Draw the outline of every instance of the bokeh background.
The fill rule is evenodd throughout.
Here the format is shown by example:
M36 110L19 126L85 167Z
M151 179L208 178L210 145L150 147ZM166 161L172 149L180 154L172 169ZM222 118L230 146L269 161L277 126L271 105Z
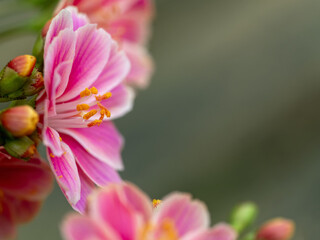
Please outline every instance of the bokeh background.
M156 63L156 71L149 89L139 92L133 112L115 122L127 141L122 155L127 169L122 173L123 178L132 181L154 198L160 198L169 192L177 190L190 192L207 204L212 216L212 222L227 220L231 209L237 203L248 200L256 202L260 208L258 224L270 218L280 216L294 219L298 225L295 240L318 239L320 235L320 173L320 66L320 0L239 1L235 0L157 0L157 13L150 47ZM6 36L0 39L1 67L16 55L31 53L36 34L24 32L12 34L10 26L18 26L23 22L43 12L15 0L0 0L0 31ZM41 214L31 223L20 228L19 239L28 240L42 239L51 240L61 239L58 229L59 223L65 214L71 210L57 185L53 193L44 204Z

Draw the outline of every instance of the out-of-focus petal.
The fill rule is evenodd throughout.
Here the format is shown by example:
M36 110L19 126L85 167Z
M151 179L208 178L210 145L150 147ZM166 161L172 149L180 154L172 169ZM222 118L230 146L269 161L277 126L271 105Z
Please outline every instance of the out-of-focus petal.
M57 181L68 200L72 204L76 204L80 200L81 186L80 179L76 163L72 152L66 144L62 142L62 149L64 150L64 154L59 157L54 155L51 149L47 147L47 155L53 172L56 177Z
M16 230L14 220L12 213L12 206L10 206L8 200L6 199L0 199L0 227L0 239L14 239L16 235Z
M143 194L137 189L132 189L132 191L124 189L124 185L120 184L112 184L106 188L101 191L96 192L91 196L90 201L90 216L97 221L102 222L107 224L116 232L121 236L121 239L134 240L141 229L142 226L144 226L146 217L144 211L138 211L142 209L139 202L132 205L127 196L129 196L130 200L139 201L144 201L140 204L145 204L147 198L142 198Z
M221 223L216 225L210 229L198 232L194 234L191 234L183 238L183 240L236 240L237 236L237 235L234 229L230 226L227 224Z
M61 229L65 240L122 240L111 228L106 225L101 224L85 216L70 214L66 218L62 224Z
M190 233L206 229L209 225L209 215L206 206L201 202L196 200L192 200L190 194L177 193L173 193L166 197L162 202L157 208L154 216L153 221L157 225L156 234L157 236L157 232L161 233L162 229L162 223L170 219L174 226L174 229L177 231L178 237L183 237Z
M149 84L151 76L153 73L154 66L153 65L153 61L147 50L143 47L141 46L136 44L124 43L123 46L124 50L126 53L128 57L131 64L131 68L129 73L126 79L126 82L130 85L135 86L141 88L146 88Z
M31 159L27 162L19 159L13 158L9 159L1 158L0 165L0 189L10 195L25 199L32 200L30 201L42 200L50 193L52 189L53 179L50 169L45 163L38 159Z
M123 139L115 127L110 121L102 123L100 126L96 126L89 128L67 129L57 129L58 131L70 136L80 143L90 154L114 168L117 169L123 169L122 161L120 153L123 146Z

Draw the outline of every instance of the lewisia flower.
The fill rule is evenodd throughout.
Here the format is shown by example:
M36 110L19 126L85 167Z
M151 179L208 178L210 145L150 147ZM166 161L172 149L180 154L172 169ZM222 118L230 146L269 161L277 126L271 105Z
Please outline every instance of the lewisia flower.
M112 35L113 39L115 39L125 51L131 63L131 68L128 76L127 77L127 83L139 87L146 87L153 71L153 63L145 47L150 35L150 24L154 14L154 8L152 0L87 0L61 0L56 10L56 13L67 6L76 6L80 12L87 14L91 22L96 23Z
M19 224L28 222L36 215L40 208L42 203L51 191L52 189L53 178L49 166L39 159L37 158L33 158L27 161L22 160L11 157L2 149L0 151L0 228L0 239L11 239L15 237L16 233L16 225Z
M87 18L72 7L68 7L60 12L52 21L45 39L44 54L44 73L45 91L40 94L35 108L40 115L43 142L47 149L47 154L51 167L62 190L73 207L82 213L85 208L86 196L90 191L94 184L105 185L110 182L119 182L120 178L116 171L123 169L120 153L123 145L122 138L110 120L121 116L132 108L133 93L126 87L122 83L130 68L130 64L123 51L118 50L116 42L112 40L109 34L102 29L97 29L96 25L90 24Z
M119 184L112 184L93 193L89 198L89 206L87 215L72 214L67 216L62 225L62 232L66 240L83 240L87 239L112 240L232 240L236 239L236 234L234 230L226 224L221 223L209 229L209 217L208 212L204 204L197 200L192 200L190 194L178 193L173 193L165 197L163 201L154 201L155 208L152 208L151 200L133 184L123 182Z

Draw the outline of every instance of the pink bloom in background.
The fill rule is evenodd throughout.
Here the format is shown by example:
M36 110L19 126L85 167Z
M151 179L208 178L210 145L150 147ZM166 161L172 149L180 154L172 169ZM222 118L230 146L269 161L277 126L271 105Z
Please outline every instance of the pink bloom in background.
M17 159L7 155L5 151L1 148L0 153L0 230L0 239L10 239L15 238L16 232L16 225L28 222L37 214L42 204L42 203L51 191L53 183L53 177L49 166L39 159L33 158L28 161Z
M56 13L67 6L76 6L80 12L86 13L92 23L97 23L99 27L103 28L112 35L113 39L115 39L125 51L131 63L131 68L126 80L128 84L143 88L147 86L153 71L153 65L152 60L146 48L150 33L150 26L154 13L154 6L152 0L70 0L61 0L56 10Z
M87 239L104 240L191 240L236 240L236 233L228 224L221 223L209 229L209 215L205 205L201 202L197 200L193 200L189 194L179 193L173 193L164 198L164 200L153 209L151 201L143 192L133 185L129 183L123 182L119 184L112 184L93 193L89 198L89 206L87 215L71 214L67 216L62 225L62 231L63 235L66 240L83 240Z
M44 50L44 73L45 91L38 97L36 109L40 116L43 142L47 149L47 154L51 167L62 190L73 207L78 211L84 212L87 195L95 185L103 186L110 182L117 182L121 180L116 170L124 169L120 153L123 145L123 139L110 120L122 116L132 108L133 94L131 90L123 85L123 81L129 72L130 64L124 52L118 50L117 43L111 39L110 35L102 29L97 29L96 24L89 24L88 19L83 15L78 13L76 8L68 7L60 12L52 21L46 36Z

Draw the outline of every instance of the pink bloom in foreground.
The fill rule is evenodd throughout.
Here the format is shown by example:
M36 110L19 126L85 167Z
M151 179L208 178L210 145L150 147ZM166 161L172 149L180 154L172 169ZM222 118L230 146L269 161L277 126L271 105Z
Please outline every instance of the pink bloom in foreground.
M47 149L47 154L51 167L62 190L73 207L82 213L85 209L86 197L95 184L100 185L105 185L110 182L117 182L121 180L116 171L123 169L122 161L120 153L123 145L123 139L110 120L122 116L132 108L133 92L122 84L130 68L130 64L123 51L118 50L116 42L112 40L109 34L102 29L97 29L96 25L88 23L88 19L74 8L68 7L60 12L52 21L45 39L44 54L44 73L45 91L38 97L36 109L40 116L43 142Z
M164 200L153 209L151 200L135 186L129 183L123 182L119 184L113 184L98 190L89 197L89 206L87 215L71 214L63 221L62 230L63 235L66 240L83 240L87 239L104 240L208 240L236 240L236 234L234 230L226 224L221 223L209 229L209 214L204 204L197 200L193 200L189 194L179 193L173 193L164 198Z
M52 190L53 177L49 166L39 159L33 158L27 161L17 159L7 155L5 151L1 148L0 153L0 239L11 239L16 237L16 225L28 222L37 214L44 200Z
M71 0L61 0L56 10L56 13L67 6L76 6L80 12L87 14L91 22L96 23L112 35L113 39L115 39L125 51L131 63L131 68L127 80L129 84L143 88L147 86L153 71L153 65L152 60L145 47L148 41L150 33L150 26L154 13L153 0Z

